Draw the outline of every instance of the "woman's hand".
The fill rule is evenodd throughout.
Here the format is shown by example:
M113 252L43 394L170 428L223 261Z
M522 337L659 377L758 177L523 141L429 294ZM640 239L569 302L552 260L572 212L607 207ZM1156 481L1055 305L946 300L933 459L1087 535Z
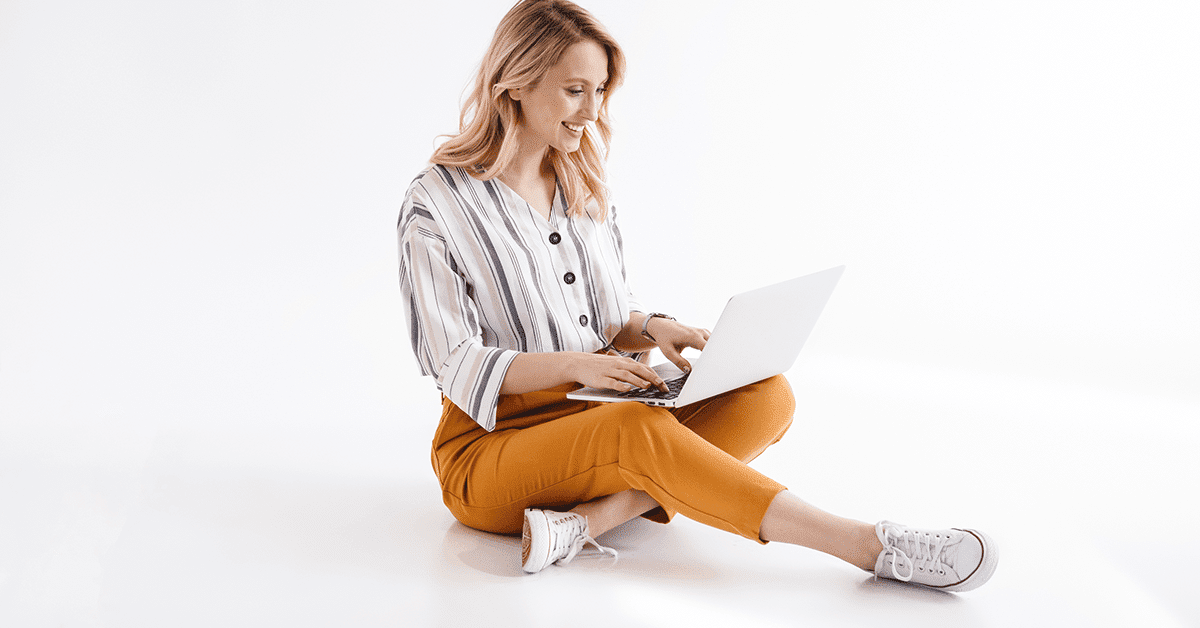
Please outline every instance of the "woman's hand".
M654 339L665 357L683 371L690 372L692 366L681 354L682 350L688 347L703 351L710 334L709 330L688 326L668 318L655 317L647 323L646 330Z
M648 388L653 386L665 392L667 388L662 378L652 369L646 365L627 357L593 353L575 353L569 365L569 378L588 387L626 391L636 388Z

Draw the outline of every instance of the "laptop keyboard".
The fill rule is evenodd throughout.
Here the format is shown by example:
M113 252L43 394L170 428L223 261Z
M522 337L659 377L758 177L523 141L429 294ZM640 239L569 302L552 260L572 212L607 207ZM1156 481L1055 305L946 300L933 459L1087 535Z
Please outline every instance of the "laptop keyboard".
M686 373L673 379L663 380L668 388L668 392L663 392L656 388L645 388L647 389L636 388L629 391L618 393L614 396L627 399L672 399L677 397L689 374Z

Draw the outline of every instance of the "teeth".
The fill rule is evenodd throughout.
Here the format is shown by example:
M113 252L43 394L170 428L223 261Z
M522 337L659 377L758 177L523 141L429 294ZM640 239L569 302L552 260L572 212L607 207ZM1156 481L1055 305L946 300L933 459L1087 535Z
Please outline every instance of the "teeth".
M578 132L583 129L583 125L573 125L564 122L563 125L569 129L573 131Z

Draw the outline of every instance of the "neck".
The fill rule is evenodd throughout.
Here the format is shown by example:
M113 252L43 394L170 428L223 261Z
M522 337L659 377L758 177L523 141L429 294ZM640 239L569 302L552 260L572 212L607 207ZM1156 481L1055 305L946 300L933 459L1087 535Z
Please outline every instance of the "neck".
M499 175L504 182L528 183L538 181L553 180L554 176L553 164L550 159L550 147L545 145L538 147L520 146L516 154L512 160Z

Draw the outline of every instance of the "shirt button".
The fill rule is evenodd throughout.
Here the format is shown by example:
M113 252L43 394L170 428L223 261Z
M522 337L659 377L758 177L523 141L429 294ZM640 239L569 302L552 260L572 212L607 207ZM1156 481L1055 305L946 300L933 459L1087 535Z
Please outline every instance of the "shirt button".
M579 320L581 326L586 326L588 322L588 317L585 315L580 315Z
M564 282L567 284L572 284L575 282L576 278L574 274L568 271L563 277Z
M561 241L561 237L558 232L554 232L549 235L549 241L551 245L557 245Z

